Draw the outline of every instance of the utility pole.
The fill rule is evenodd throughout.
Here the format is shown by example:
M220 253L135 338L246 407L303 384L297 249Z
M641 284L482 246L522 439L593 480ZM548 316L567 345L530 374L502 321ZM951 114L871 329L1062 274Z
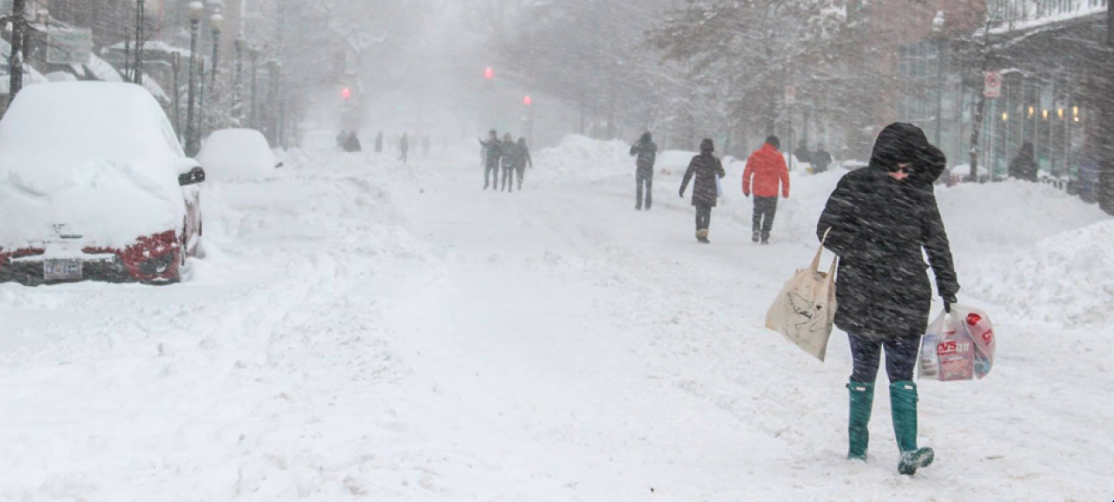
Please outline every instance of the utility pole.
M25 34L27 29L26 10L26 0L13 0L13 6L11 20L13 26L11 39L12 51L10 57L10 82L9 105L23 87L24 48Z

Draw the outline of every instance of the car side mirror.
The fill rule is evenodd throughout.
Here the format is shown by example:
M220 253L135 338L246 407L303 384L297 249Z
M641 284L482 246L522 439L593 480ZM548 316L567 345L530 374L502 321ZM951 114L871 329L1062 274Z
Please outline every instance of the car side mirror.
M179 175L179 182L180 186L188 186L203 183L206 179L205 171L200 167L195 167L189 171L189 172Z

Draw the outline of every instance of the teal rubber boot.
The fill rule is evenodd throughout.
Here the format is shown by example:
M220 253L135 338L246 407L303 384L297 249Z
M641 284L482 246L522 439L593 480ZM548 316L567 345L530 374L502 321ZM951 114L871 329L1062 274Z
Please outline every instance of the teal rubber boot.
M910 381L900 381L891 383L890 391L893 423L897 441L901 454L901 459L899 465L899 473L903 475L914 475L919 468L928 467L934 460L934 451L930 448L917 448L917 409L918 397L916 384Z
M869 439L868 425L872 412L874 384L868 383L850 382L847 386L850 392L849 437L849 448L848 459L866 461Z

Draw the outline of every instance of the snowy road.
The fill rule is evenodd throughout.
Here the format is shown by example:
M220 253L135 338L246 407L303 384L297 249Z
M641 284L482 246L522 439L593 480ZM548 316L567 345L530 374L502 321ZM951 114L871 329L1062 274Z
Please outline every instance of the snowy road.
M542 155L523 192L496 194L480 191L480 169L468 163L431 162L408 168L362 158L303 161L271 181L207 186L205 257L192 263L191 281L167 288L86 284L40 289L0 286L0 500L584 500L1100 500L1114 492L1109 365L1110 323L1009 322L1018 307L1003 301L1012 285L993 282L1003 272L983 263L1010 263L1012 244L988 250L975 238L1003 225L959 219L971 206L941 197L960 261L960 279L979 295L962 298L1000 313L1001 353L993 376L979 383L922 385L921 440L937 449L938 463L912 479L899 477L886 393L876 395L870 464L846 463L846 381L850 366L846 338L836 332L825 365L812 360L761 327L766 306L783 281L815 251L810 226L836 177L805 180L782 210L774 246L757 248L749 242L747 201L735 197L713 215L711 247L695 244L691 208L676 196L677 177L658 177L654 211L635 213L626 165L601 154L595 170L558 151ZM1032 223L1030 240L1085 227L1101 217L1082 211Z

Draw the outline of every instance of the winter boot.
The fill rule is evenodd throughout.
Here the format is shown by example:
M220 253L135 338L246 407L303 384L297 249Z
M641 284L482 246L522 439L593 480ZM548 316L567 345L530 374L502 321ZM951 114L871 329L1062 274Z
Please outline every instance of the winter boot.
M768 232L762 232L761 237L761 244L764 245L768 245L769 243L770 233Z
M708 233L708 229L701 229L696 232L696 236L697 240L701 243L707 244L711 242L707 239Z
M847 386L850 393L849 434L849 448L848 459L866 461L868 448L869 438L868 424L871 417L874 388L874 383L861 383L852 381Z
M893 423L897 441L901 454L901 459L899 463L899 473L903 475L914 475L919 468L928 467L934 460L934 451L930 448L917 448L917 410L918 396L916 384L910 381L900 381L891 383L890 391Z
M760 232L758 231L754 231L752 235L752 242L757 243L760 241Z

